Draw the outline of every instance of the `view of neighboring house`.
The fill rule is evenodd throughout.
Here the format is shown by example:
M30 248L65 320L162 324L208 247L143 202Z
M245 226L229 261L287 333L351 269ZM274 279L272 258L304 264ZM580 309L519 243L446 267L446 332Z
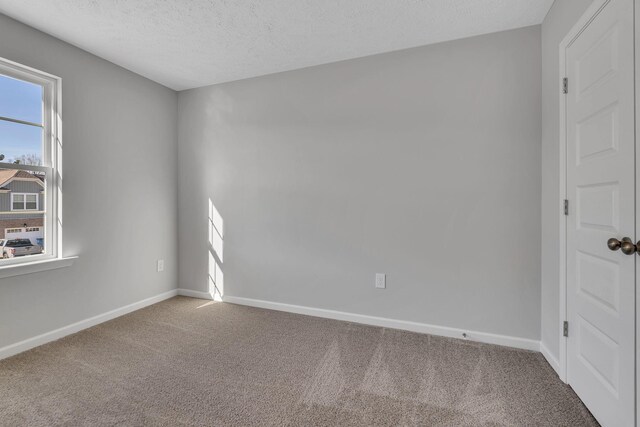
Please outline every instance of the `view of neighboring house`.
M29 172L20 170L0 169L0 239L28 238L35 244L43 245L44 233L44 216L45 204L44 200L45 186L42 178Z

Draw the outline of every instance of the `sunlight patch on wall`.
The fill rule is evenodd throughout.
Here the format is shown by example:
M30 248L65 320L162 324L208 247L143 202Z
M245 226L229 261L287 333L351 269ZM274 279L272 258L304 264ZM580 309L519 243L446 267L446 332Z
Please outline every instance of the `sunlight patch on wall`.
M208 259L208 284L209 292L215 301L222 301L224 294L224 275L221 266L223 259L223 248L224 244L223 235L223 221L222 217L211 200L209 198L208 221L209 248Z
M209 199L208 231L209 239L209 243L222 263L223 261L223 219L214 205L211 199Z

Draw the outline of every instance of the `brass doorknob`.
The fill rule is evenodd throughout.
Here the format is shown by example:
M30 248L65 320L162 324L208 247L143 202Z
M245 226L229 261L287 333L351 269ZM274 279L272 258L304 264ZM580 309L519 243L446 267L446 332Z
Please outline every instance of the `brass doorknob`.
M612 251L617 251L621 246L621 241L616 238L610 238L607 242L607 244L608 248Z
M630 241L622 241L621 246L621 250L624 254L629 255L633 255L637 250L637 245Z
M632 255L637 252L640 247L640 241L635 245L630 238L626 237L621 240L621 241L615 238L612 238L607 241L607 245L610 250L615 251L619 249L626 255Z

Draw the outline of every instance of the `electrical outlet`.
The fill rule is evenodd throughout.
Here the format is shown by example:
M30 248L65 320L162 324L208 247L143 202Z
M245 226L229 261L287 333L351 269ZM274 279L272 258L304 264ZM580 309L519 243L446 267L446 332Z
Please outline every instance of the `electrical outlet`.
M386 274L382 273L377 273L375 277L375 288L381 289L385 289L386 287Z
M157 272L163 272L164 270L164 260L161 259L157 261Z

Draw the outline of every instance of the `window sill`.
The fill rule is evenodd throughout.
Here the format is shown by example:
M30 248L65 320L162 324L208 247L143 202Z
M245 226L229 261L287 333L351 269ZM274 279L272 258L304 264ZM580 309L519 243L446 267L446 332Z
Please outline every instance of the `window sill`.
M27 274L62 268L71 266L78 257L73 257L57 258L38 261L21 263L19 264L9 265L0 267L0 279L10 277Z

